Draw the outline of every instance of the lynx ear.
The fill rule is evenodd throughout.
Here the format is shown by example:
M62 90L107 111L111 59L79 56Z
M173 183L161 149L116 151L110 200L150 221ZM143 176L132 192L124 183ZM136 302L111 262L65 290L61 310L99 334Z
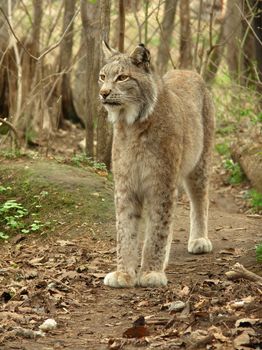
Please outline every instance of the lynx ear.
M150 58L151 58L149 50L141 43L135 49L130 55L130 57L134 64L138 65L143 64L144 64L147 66L149 66L150 62Z
M102 43L102 47L105 59L108 59L114 55L118 53L115 49L110 48L110 47L103 39Z

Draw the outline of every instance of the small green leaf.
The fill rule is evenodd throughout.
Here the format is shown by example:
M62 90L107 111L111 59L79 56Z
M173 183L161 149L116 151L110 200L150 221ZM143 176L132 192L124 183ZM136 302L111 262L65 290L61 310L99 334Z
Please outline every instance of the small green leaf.
M0 239L5 240L9 239L9 235L6 234L2 232L0 232Z

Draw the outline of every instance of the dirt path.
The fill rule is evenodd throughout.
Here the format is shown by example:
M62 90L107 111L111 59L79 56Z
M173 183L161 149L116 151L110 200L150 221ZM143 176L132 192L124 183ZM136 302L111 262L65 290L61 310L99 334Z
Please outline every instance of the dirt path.
M211 191L209 230L214 248L213 254L197 256L188 254L186 250L189 221L189 208L187 200L183 197L178 203L176 227L169 266L167 272L169 283L166 288L156 289L139 288L116 290L104 286L102 282L104 275L115 267L114 214L112 204L112 185L103 178L84 170L53 163L20 162L14 165L8 164L11 173L23 168L31 169L31 175L53 185L58 185L66 192L80 196L82 201L90 202L85 210L89 209L91 201L101 202L96 208L97 212L87 218L77 215L69 216L67 221L60 230L46 237L28 236L24 239L16 238L1 247L0 282L1 305L0 350L40 350L63 349L77 350L92 349L134 349L138 347L152 349L207 349L242 349L244 344L249 348L262 348L262 287L254 282L243 280L231 282L226 279L224 273L237 262L243 263L246 268L261 274L261 266L255 260L254 244L262 241L261 219L239 214L233 198L213 184ZM146 317L150 335L145 338L137 339L122 338L123 334L141 314ZM46 318L56 319L57 327L42 336L24 329L36 331ZM182 311L169 311L170 304L178 299L186 304ZM251 321L238 325L236 321L244 318L261 319Z

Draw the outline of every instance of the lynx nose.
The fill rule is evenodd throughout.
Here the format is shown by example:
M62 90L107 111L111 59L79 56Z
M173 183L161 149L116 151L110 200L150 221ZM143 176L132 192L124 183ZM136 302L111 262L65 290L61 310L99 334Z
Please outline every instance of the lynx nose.
M102 98L105 99L107 98L107 95L108 97L111 92L111 90L109 89L104 90L106 89L100 91L100 96L104 97Z

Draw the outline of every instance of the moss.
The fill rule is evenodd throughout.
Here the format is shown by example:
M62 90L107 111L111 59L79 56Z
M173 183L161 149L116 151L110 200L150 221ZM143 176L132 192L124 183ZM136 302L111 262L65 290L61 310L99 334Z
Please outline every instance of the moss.
M114 220L114 208L112 183L106 179L87 169L79 169L68 165L60 164L54 161L36 161L20 160L15 163L8 161L2 163L0 171L1 186L12 187L8 193L1 194L1 200L14 198L24 206L29 212L32 215L42 222L51 221L53 226L57 226L62 222L68 224L73 222L78 222L80 226L83 223L105 223Z

